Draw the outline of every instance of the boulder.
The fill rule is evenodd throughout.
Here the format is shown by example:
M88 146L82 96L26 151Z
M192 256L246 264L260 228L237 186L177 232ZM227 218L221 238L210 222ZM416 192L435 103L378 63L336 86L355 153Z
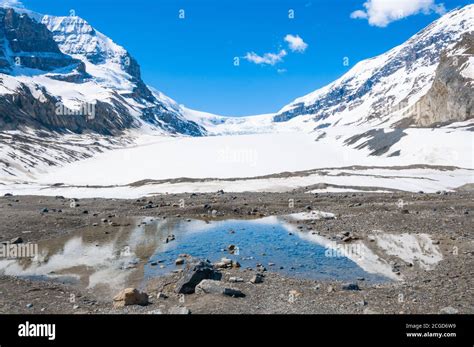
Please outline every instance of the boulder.
M141 305L143 306L148 304L148 294L141 292L134 288L125 288L113 298L114 303L114 307L118 308L130 305Z
M246 297L240 290L232 288L225 287L220 281L214 280L203 280L196 286L195 290L196 294L216 294L229 296L234 297Z
M190 294L194 293L196 287L201 281L206 279L219 280L221 279L222 275L214 269L214 266L207 260L195 260L187 263L187 264L183 272L183 276L177 282L175 288L175 292L181 294Z
M220 269L236 267L240 267L240 264L236 263L234 264L233 260L228 258L223 257L219 262L214 263L214 267Z

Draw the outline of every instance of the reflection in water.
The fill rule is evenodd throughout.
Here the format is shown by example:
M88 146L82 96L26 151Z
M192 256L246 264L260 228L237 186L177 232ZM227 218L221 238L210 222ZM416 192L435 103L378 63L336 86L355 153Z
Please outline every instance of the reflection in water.
M432 270L438 262L442 260L443 258L438 246L434 245L430 235L426 234L410 234L406 233L400 234L388 234L380 232L374 235L378 246L384 250L387 254L395 256L403 260L408 263L417 264L422 268L428 270Z
M187 254L201 258L206 258L214 262L226 257L240 263L243 268L249 267L254 269L258 264L262 264L270 271L277 272L290 276L302 278L325 280L333 279L340 280L355 280L359 277L363 277L368 281L383 281L387 279L375 272L369 273L362 268L353 260L343 254L327 254L325 245L304 236L308 233L299 232L292 225L274 217L268 217L262 219L250 221L235 220L217 221L206 225L182 224L177 227L176 241L170 244L168 250L155 252L152 261L166 264L165 268L146 266L144 274L148 277L159 276L167 273L174 262L181 254ZM236 246L237 252L228 252L229 245Z
M127 286L141 287L150 277L165 275L176 269L175 261L182 253L215 261L227 257L239 262L244 267L254 267L259 263L265 265L268 270L295 277L324 280L330 279L343 280L355 280L362 276L368 281L397 280L401 277L394 274L390 265L361 241L341 245L319 235L301 231L278 217L268 217L251 221L233 220L205 222L196 220L190 221L172 219L134 218L118 221L119 227L106 226L90 227L68 236L40 243L38 256L32 259L0 259L0 274L55 280L83 286L109 295ZM375 237L377 246L388 254L409 262L418 262L423 268L430 269L442 259L440 251L431 241L428 235L392 234L376 233ZM229 245L237 246L232 255L227 250ZM166 242L167 236L175 235L175 241Z

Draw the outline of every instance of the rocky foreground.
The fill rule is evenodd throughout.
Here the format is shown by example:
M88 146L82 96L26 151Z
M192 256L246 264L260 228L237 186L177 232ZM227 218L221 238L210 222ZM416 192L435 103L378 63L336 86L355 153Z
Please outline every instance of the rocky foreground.
M305 314L318 313L393 313L397 314L426 313L474 313L473 257L474 253L474 193L465 190L453 193L415 194L401 193L379 194L370 193L310 194L297 191L289 193L250 193L236 194L221 192L210 194L162 195L135 200L89 199L72 201L63 197L7 196L0 198L0 242L37 242L53 239L99 223L107 223L112 234L119 218L130 216L175 217L203 219L252 218L316 210L334 213L338 218L295 222L300 230L315 232L326 237L348 243L355 239L370 242L369 233L376 230L393 233L425 233L431 235L444 257L431 271L402 261L398 258L388 259L393 268L405 280L370 285L360 277L357 282L317 281L292 278L273 273L267 263L254 269L243 269L225 260L214 264L183 254L184 269L168 276L151 279L140 288L123 288L121 292L102 295L82 287L47 281L36 281L6 276L0 276L0 313L147 313L162 314L285 313Z

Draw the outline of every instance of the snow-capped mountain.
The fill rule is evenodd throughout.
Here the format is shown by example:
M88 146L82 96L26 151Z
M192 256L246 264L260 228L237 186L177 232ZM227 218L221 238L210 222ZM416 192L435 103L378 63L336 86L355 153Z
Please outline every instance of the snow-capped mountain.
M45 16L38 22L39 15L32 16L9 9L0 8L0 39L2 43L0 54L0 112L0 130L24 128L40 129L49 131L81 133L88 132L106 135L117 135L128 129L147 127L165 134L177 134L200 136L206 131L194 122L188 120L161 101L158 94L152 92L142 81L138 63L127 51L93 28L85 21L78 17L59 17Z
M426 94L433 84L436 70L440 62L442 52L452 50L465 34L474 33L474 5L469 5L463 8L451 11L418 33L401 45L377 57L359 62L350 71L334 82L305 96L299 98L282 108L274 118L275 122L286 122L299 116L305 117L307 128L328 127L337 125L362 124L369 124L373 126L389 126L405 118L406 112L410 110L422 96ZM402 124L410 124L428 126L433 125L437 120L416 123L414 118ZM465 120L466 116L459 119L455 117L451 120Z
M73 187L119 185L127 197L128 190L138 186L133 182L162 182L160 190L152 185L140 187L140 193L195 190L181 181L184 175L192 180L198 178L196 192L211 189L260 189L262 179L255 179L249 187L238 181L207 181L210 177L222 179L239 177L243 180L275 174L297 172L293 178L288 174L275 177L268 185L276 190L327 184L347 187L368 184L359 172L340 171L344 168L394 169L390 175L400 176L400 165L406 169L406 178L401 179L405 190L417 191L422 180L427 190L451 189L472 181L474 166L472 151L473 108L474 26L474 4L445 15L401 45L377 57L360 62L334 82L294 101L274 114L234 118L191 110L142 82L139 65L128 52L80 18L43 16L24 11L0 10L0 160L0 184L27 184L25 192L36 193L30 184L41 184L41 193L46 189L56 195L58 182ZM378 172L372 186L397 189L402 185L391 178L381 185ZM83 105L93 105L94 117L69 111L82 110ZM87 196L97 196L95 191L82 192ZM164 180L178 178L177 183L169 184ZM321 171L307 177L309 171L317 169Z

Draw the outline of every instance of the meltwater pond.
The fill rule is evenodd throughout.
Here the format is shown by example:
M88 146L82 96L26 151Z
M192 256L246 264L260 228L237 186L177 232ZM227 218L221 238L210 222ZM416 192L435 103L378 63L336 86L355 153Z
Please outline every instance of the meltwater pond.
M106 293L110 293L131 286L140 287L153 277L166 275L183 267L175 264L176 259L186 254L196 258L206 258L215 263L224 257L240 262L242 269L262 264L269 272L276 272L287 276L307 279L352 281L362 277L367 281L376 282L401 279L392 270L390 263L385 259L385 255L395 256L406 262L410 262L428 270L433 269L442 258L440 251L427 234L391 234L375 231L371 236L373 242L354 241L348 244L337 243L310 230L300 230L285 217L268 217L256 220L235 220L213 221L151 218L114 218L114 225L98 222L96 226L91 225L66 236L40 242L38 246L38 254L32 258L4 258L0 260L0 274L71 283ZM229 252L229 245L234 245L237 251Z
M145 276L152 276L161 275L181 266L175 266L175 260L183 255L190 255L194 257L208 259L212 262L216 262L225 257L239 263L242 268L256 268L257 264L261 264L269 271L276 272L289 276L309 279L354 281L361 277L369 281L383 281L388 279L383 276L366 272L355 262L342 254L332 251L322 244L313 241L304 235L311 233L299 231L292 225L274 217L255 220L235 220L215 221L207 223L203 221L177 222L171 231L175 237L174 241L169 242L166 247L158 249L151 257L145 268Z

